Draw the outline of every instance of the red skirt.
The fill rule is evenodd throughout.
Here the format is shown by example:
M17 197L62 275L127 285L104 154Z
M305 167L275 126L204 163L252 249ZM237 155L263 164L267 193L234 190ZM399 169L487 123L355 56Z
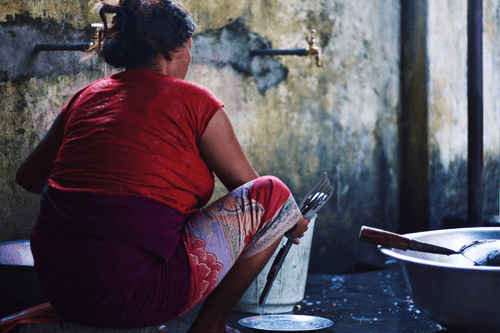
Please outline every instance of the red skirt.
M83 324L104 327L141 327L159 324L179 316L185 309L189 295L191 270L188 255L180 237L180 229L187 218L168 207L151 199L125 196L115 196L68 192L46 187L42 196L40 214L30 236L35 269L41 286L55 310L66 320ZM149 238L149 243L142 244L139 229L142 224L142 228L151 230L152 225L164 225L163 231L176 224L179 230L162 233L163 241L155 235ZM159 248L168 258L152 251ZM171 248L171 253L164 252L165 248ZM145 237L148 232L143 231L141 236ZM110 223L117 220L120 224Z

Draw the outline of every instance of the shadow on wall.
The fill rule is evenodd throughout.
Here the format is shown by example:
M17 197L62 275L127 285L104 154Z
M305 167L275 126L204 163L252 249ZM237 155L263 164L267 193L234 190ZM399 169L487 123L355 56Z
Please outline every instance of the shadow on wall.
M282 65L279 61L274 60L272 56L258 56L250 57L250 51L254 49L270 49L272 45L270 41L250 31L240 18L234 22L218 30L208 30L194 36L192 50L193 60L193 64L208 64L217 68L222 68L226 66L230 66L236 71L246 76L252 76L254 79L260 94L264 96L267 90L276 86L287 78L288 73L288 69Z

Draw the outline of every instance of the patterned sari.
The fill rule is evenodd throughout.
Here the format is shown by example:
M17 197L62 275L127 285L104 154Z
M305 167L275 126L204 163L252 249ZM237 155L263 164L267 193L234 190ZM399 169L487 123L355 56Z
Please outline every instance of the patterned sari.
M300 212L290 192L280 180L274 177L265 176L248 183L234 190L197 214L186 223L183 236L183 241L188 252L191 265L191 287L189 299L186 310L190 309L203 300L219 283L238 259L242 260L250 257L264 250L302 219Z

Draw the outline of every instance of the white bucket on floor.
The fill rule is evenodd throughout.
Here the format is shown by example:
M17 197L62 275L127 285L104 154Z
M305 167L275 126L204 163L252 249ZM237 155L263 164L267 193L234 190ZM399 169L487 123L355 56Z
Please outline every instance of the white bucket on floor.
M264 313L285 313L293 311L295 305L303 300L304 296L311 248L313 235L314 226L317 215L314 215L311 219L308 230L300 240L300 245L292 245L272 286L264 306ZM267 275L278 252L285 243L287 239L284 237L281 244L263 270L235 306L232 310L238 312L260 314L262 308L258 303L261 294L267 281Z

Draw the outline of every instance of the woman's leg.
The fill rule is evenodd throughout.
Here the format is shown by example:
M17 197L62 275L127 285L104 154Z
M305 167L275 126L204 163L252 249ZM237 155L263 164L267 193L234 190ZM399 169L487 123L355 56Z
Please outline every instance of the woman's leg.
M191 291L187 311L207 297L199 315L188 332L215 332L224 331L225 322L232 308L264 267L276 249L284 233L303 218L288 188L276 177L261 177L231 192L189 220L186 226L184 240L190 258L192 271Z
M187 333L216 333L225 331L225 323L232 309L264 267L269 260L280 243L281 237L270 246L263 251L251 257L241 260L237 260L235 264L210 295L206 298L198 315ZM231 327L227 330L231 333Z

